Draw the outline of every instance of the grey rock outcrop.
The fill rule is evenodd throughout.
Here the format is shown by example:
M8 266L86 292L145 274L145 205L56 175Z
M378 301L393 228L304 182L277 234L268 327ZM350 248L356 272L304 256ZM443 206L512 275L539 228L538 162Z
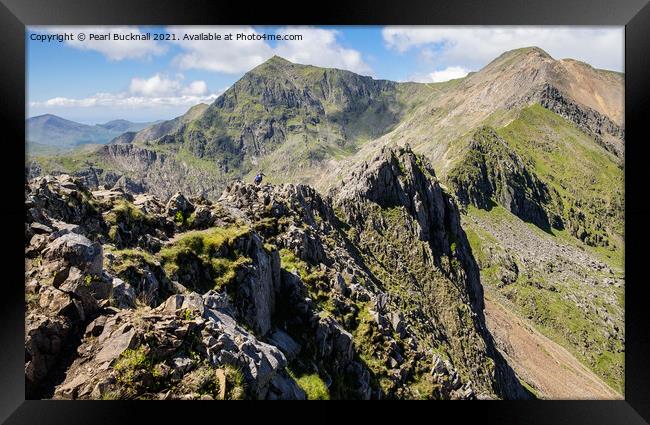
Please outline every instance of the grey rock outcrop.
M193 204L179 192L176 192L168 201L166 207L166 214L171 217L175 217L179 212L183 217L187 217L193 212L195 208Z
M114 278L112 284L113 285L112 292L112 296L114 305L120 308L132 308L136 306L136 295L135 291L131 285L118 278Z
M536 94L535 97L542 106L550 110L574 123L577 127L594 137L598 143L622 159L624 155L624 142L625 132L623 128L606 116L593 109L575 102L565 95L557 88L549 84L545 84Z

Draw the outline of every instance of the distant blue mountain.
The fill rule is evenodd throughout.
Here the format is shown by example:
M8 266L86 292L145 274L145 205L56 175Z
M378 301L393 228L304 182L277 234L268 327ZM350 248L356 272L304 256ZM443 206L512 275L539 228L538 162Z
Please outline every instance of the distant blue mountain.
M104 124L88 125L75 122L50 114L46 114L26 119L26 139L28 150L32 147L45 148L59 148L68 149L85 144L104 144L125 132L141 130L155 123L136 123L121 119L110 121Z

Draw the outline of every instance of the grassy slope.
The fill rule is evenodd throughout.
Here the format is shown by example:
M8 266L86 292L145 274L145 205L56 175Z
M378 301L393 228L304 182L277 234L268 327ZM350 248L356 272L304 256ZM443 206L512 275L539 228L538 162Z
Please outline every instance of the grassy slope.
M613 157L582 132L560 117L538 105L523 109L518 118L497 131L515 151L532 162L535 171L544 182L556 189L562 198L565 208L578 202L585 214L592 214L595 222L604 224L612 242L611 247L591 247L571 236L567 230L552 229L550 235L530 224L525 224L534 235L586 252L609 266L617 277L623 277L623 265L624 251L622 239L623 223L623 170ZM540 331L566 348L614 388L622 392L624 352L616 352L623 348L604 337L602 324L594 320L594 311L580 307L573 299L583 300L593 290L579 280L558 284L555 273L533 272L531 279L521 274L514 284L502 286L498 278L499 265L491 264L490 259L497 252L504 252L504 247L497 235L476 224L476 220L490 224L521 221L498 205L489 212L470 207L464 225L476 258L480 265L482 282L495 290L520 316L529 318ZM611 287L601 289L609 292L596 299L594 308L603 308L610 314L622 316L625 289ZM558 291L551 291L535 286L530 282L540 282L542 286L553 285ZM598 277L601 273L596 270L588 270L588 276Z
M603 308L621 320L624 307L624 288L603 288L610 296L602 296L594 301L590 297L594 292L586 288L584 283L578 279L561 283L557 281L552 273L545 273L538 270L533 271L531 277L521 274L515 283L503 286L499 279L499 264L491 264L487 258L491 252L507 252L491 232L475 225L469 220L463 223L473 252L479 263L489 264L481 269L481 282L489 288L498 302L529 322L539 331L568 350L580 361L593 371L613 388L622 393L624 385L624 351L618 352L625 347L617 342L610 343L603 333L603 325L596 316L596 308ZM522 221L499 206L488 212L470 207L469 217L480 217L484 222ZM556 239L558 243L565 243L598 255L597 251L562 233L552 236L545 234L541 237ZM586 299L595 302L593 306L584 306ZM617 261L605 262L614 268ZM598 277L600 273L593 271L590 276ZM542 231L528 224L532 231Z
M623 233L624 175L622 167L613 155L601 148L588 136L559 116L538 105L532 105L521 112L519 118L498 131L520 155L531 160L539 177L558 191L563 201L565 213L572 207L580 210L595 227L600 226L604 227L603 231L608 235L612 250L621 250L623 245Z

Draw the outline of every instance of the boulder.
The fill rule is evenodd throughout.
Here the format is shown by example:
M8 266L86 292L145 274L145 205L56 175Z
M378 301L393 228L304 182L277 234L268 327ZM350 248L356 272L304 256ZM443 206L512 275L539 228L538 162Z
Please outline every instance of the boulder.
M299 344L289 335L285 332L279 329L276 329L269 333L268 342L280 349L289 361L293 360L299 353L301 348Z
M105 300L110 299L113 289L113 277L108 274L105 271L100 279L95 278L91 279L90 285L90 289L95 299L100 300Z
M165 210L166 214L174 219L179 211L186 219L193 212L195 208L193 204L183 195L179 191L171 197L167 203Z
M102 245L97 242L92 242L84 236L76 233L68 233L59 237L47 245L43 253L43 257L48 260L62 262L65 266L70 267L74 266L83 272L97 277L101 276L103 268L103 250Z
M112 323L105 325L103 332L99 335L99 340L102 341L101 348L95 357L95 362L103 369L108 368L125 350L135 348L137 331L132 325L127 323L116 328L114 321Z
M57 316L48 316L38 313L29 313L25 320L25 377L26 391L25 395L27 399L38 397L38 393L43 383L58 360L73 330L74 325L67 317Z
M81 302L83 309L83 316L86 317L94 313L98 307L97 301L92 292L91 286L93 278L89 275L84 275L80 270L75 267L72 267L66 280L59 286L59 290L66 292Z
M350 362L353 358L353 342L352 335L340 326L334 318L330 317L323 317L317 316L317 321L314 339L318 357L325 358L330 357L336 365L343 366Z
M225 313L230 315L234 315L234 309L230 298L227 293L223 292L219 292L212 290L210 290L202 296L204 305L209 309L218 310Z
M136 303L136 296L134 288L129 284L121 279L115 277L112 282L113 287L112 290L112 295L113 303L116 307L121 308L131 308L135 307Z
M202 296L195 292L191 292L184 294L178 294L170 296L157 310L165 314L176 315L186 315L189 310L189 316L194 317L200 317L204 315L204 306Z
M180 357L176 357L171 360L171 378L175 381L179 381L183 376L187 372L191 370L194 364L193 360L185 356Z
M51 227L41 223L35 222L34 222L30 224L30 226L31 231L35 234L49 234L53 232L54 231Z
M34 234L29 241L28 247L25 250L25 256L29 258L36 258L48 244L49 240L48 236L44 234Z
M271 328L271 317L275 310L275 294L280 285L280 260L277 251L269 253L265 250L262 240L256 234L252 234L248 237L242 238L235 242L234 250L252 259L251 264L243 266L238 272L237 285L233 287L232 294L233 303L238 317L254 329L257 335L264 336Z
M278 348L260 341L253 335L240 327L232 317L219 311L206 309L205 317L207 321L202 333L208 356L213 364L230 364L240 368L246 381L248 390L253 398L264 399L269 391L271 382L276 374L286 367L287 362L286 358Z
M40 308L54 316L62 316L67 317L73 320L77 320L84 317L83 307L79 301L77 304L71 295L50 285L43 285L39 291L39 299L38 303Z
M214 218L212 214L211 210L208 206L198 205L194 211L191 217L192 217L191 227L195 229L204 229L209 227L214 224Z
M154 236L147 233L141 236L138 240L138 246L149 252L154 254L159 252L163 245L162 241Z
M348 364L345 368L345 373L351 385L351 390L359 399L368 400L372 398L372 388L370 384L371 377L369 371L361 363L354 361Z
M152 215L159 215L165 213L165 205L152 195L146 194L140 194L135 196L133 201L134 205L140 208L145 214Z
M270 382L269 391L267 392L266 399L271 400L306 400L306 394L297 384L292 378L285 373L280 374L276 374Z

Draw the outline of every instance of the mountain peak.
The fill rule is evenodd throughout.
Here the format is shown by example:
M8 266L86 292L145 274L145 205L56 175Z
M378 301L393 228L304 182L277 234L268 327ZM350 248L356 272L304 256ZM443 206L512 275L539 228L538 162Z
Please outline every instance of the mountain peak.
M264 74L270 71L282 69L286 70L298 65L293 63L288 60L276 55L274 55L251 70L247 73L259 74L260 73Z
M517 55L538 56L547 59L553 59L551 55L541 48L537 46L528 46L530 47L525 47L511 50L506 52L502 55Z
M510 50L503 53L488 64L485 68L488 68L492 66L496 66L500 68L511 64L513 60L517 60L517 63L521 63L520 61L525 60L527 63L536 64L555 60L546 51L536 46L529 46L531 47L526 47Z
M531 46L526 48L522 48L522 50L530 54L531 53L537 54L548 58L552 58L552 56L547 52L541 48L537 46Z
M53 114L46 113L41 115L35 116L28 118L28 121L44 121L52 119L65 121L65 119Z
M32 126L44 126L61 127L74 128L83 127L87 125L66 119L56 115L47 113L47 114L40 115L28 118L26 121L27 125Z
M277 55L275 55L270 58L258 66L256 69L260 68L277 67L281 67L294 65L293 63L288 60Z
M273 56L265 62L269 63L286 64L291 64L292 62L282 57L277 55L273 55Z

